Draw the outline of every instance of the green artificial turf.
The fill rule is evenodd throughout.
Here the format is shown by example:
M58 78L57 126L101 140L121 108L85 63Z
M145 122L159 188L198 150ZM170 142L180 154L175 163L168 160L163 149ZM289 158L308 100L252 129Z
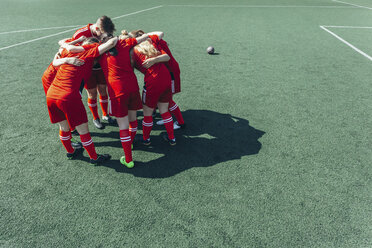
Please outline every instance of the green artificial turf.
M1 48L72 29L67 28L5 34L0 34L0 104L2 111L0 121L0 247L345 247L372 247L372 208L371 188L372 134L371 61L320 28L321 25L351 26L371 26L372 10L326 0L301 0L169 1L98 1L80 2L67 0L59 1L18 1L3 0L0 12L1 32L86 24L105 14L113 18L118 32L123 29L161 30L181 68L182 92L174 97L183 112L187 128L175 131L178 146L170 147L160 139L165 129L154 125L151 147L135 144L134 156L135 168L127 169L118 161L123 154L117 127L110 126L98 131L90 121L89 126L98 153L111 153L112 161L100 166L90 166L86 152L81 160L68 161L58 138L58 126L50 124L40 78L58 49L57 40L71 36L73 31L6 49ZM327 28L366 53L372 56L371 41L372 29ZM348 0L347 2L372 8L368 0ZM216 55L207 55L207 46L215 46ZM143 76L137 73L139 83L142 88Z

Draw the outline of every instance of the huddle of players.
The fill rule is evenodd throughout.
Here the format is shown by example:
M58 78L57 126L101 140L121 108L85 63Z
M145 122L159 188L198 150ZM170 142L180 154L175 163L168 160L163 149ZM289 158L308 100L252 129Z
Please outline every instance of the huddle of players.
M142 122L143 130L143 145L151 145L150 134L153 124L152 114L157 106L163 120L157 123L165 126L167 133L163 138L171 145L175 145L174 129L184 127L184 121L179 108L172 98L172 94L180 92L180 72L178 64L172 55L166 42L162 39L164 34L160 32L144 33L141 29L128 33L124 29L119 37L113 37L115 27L110 18L102 15L95 24L90 24L76 31L72 38L60 41L60 49L43 75L42 80L47 101L47 105L51 123L58 123L60 128L59 133L60 139L67 152L67 158L72 159L83 152L83 146L88 153L92 164L98 164L112 158L107 154L97 154L88 127L88 118L81 97L82 85L86 88L88 95L88 105L93 115L94 123L97 128L103 127L98 115L97 104L97 90L103 115L102 119L110 123L117 123L120 130L120 139L125 155L119 161L130 169L134 166L132 155L133 142L137 131L137 110L143 109L144 118ZM134 67L144 74L144 87L141 101L137 79L133 69ZM71 135L71 131L76 129L80 136L81 143L74 141ZM107 110L110 103L110 114L116 117L116 121L110 117ZM178 121L173 123L172 113Z

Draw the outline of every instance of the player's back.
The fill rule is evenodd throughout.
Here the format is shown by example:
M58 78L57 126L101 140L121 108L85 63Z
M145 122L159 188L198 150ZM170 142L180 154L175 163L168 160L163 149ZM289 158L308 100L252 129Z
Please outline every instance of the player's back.
M86 80L90 77L95 57L99 56L98 48L98 44L93 44L91 45L87 45L87 50L80 53L69 53L64 50L61 55L61 57L78 57L84 61L84 65L80 66L77 66L69 64L64 64L60 66L58 70L54 80L48 91L47 97L58 99L62 99L66 100L70 98L81 98L79 91L80 85L83 80Z

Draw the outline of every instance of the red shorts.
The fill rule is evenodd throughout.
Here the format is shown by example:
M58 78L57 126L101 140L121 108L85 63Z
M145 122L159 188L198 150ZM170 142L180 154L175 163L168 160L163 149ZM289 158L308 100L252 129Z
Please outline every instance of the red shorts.
M135 91L137 92L133 92L114 98L110 98L110 115L120 118L124 117L128 115L128 110L137 110L142 109L142 106L141 99L139 91Z
M105 77L102 69L98 70L92 70L92 73L88 81L84 84L85 89L92 89L96 88L98 84L106 84Z
M164 73L160 73L155 77L149 77L145 83L144 87L143 88L142 100L143 104L151 108L155 108L156 107L158 102L168 102L172 99L171 78L170 73L166 72Z
M47 105L51 123L57 123L62 121L67 120L71 129L75 129L75 127L87 122L88 122L87 116L85 108L81 99L72 99L67 101L54 99L47 97Z

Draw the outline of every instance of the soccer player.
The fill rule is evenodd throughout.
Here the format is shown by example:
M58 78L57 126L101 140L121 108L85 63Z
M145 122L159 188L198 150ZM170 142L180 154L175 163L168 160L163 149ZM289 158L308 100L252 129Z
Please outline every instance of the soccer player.
M58 54L57 52L53 60L43 74L42 79L42 84L44 89L45 95L46 96L49 88L54 79L57 72L59 66L63 64L69 64L77 66L83 65L84 61L75 57L71 57L61 58L61 53L63 49L61 48L60 48ZM74 139L75 138L71 137L71 145L75 148L81 148L82 144ZM71 45L82 41L84 39L82 39L70 42Z
M115 116L119 126L121 143L124 151L125 156L121 157L120 162L129 168L133 168L134 164L132 156L132 151L131 147L137 130L137 110L141 109L142 107L141 99L139 89L138 82L131 63L130 50L138 44L148 39L148 33L138 38L130 38L125 30L123 30L118 42L115 46L116 50L115 56L108 52L102 55L99 62L101 65L106 78L109 93L111 102L110 114Z
M136 68L144 74L144 79L145 83L142 96L144 118L142 123L143 127L143 145L151 145L150 134L153 124L153 119L152 114L156 106L157 106L163 120L168 135L163 137L171 145L176 145L176 140L174 136L173 122L172 117L168 110L170 101L172 97L171 86L171 78L168 70L164 63L158 63L161 62L167 62L171 58L164 51L154 48L158 45L159 41L163 36L163 32L159 35L150 35L148 40L136 46L133 51L133 58L135 62Z
M103 44L99 45L98 40L94 38L90 38L84 42L82 47L84 51L77 53L70 53L66 51L62 51L62 57L73 57L77 56L84 61L84 65L80 66L65 64L61 65L47 93L47 104L50 117L52 123L58 123L60 127L60 138L67 152L67 157L71 159L75 158L78 154L82 152L82 149L74 149L71 145L71 135L70 126L73 130L75 127L79 134L83 145L89 155L91 164L97 164L110 159L110 155L106 154L100 155L97 154L89 132L87 116L81 97L79 90L82 80L90 76L94 60L99 56L116 45L117 38L113 38Z
M97 103L97 90L99 94L99 100L102 112L102 120L106 121L110 124L114 124L117 122L112 118L108 115L108 109L109 99L108 99L106 82L102 71L99 64L95 64L93 71L90 78L86 80L84 86L87 92L88 98L88 106L93 116L93 123L97 129L103 129L104 127L99 117ZM115 27L111 19L107 16L103 16L97 19L96 24L90 24L77 30L71 39L74 40L78 39L81 37L94 37L102 40L104 37L109 36L115 31Z
M181 92L181 87L180 70L178 62L176 61L171 52L166 41L164 39L160 39L158 45L157 49L159 50L163 50L164 51L169 55L170 59L169 61L165 63L170 73L172 80L172 98L170 102L169 103L169 111L173 114L176 119L174 123L174 129L186 128L185 127L185 125L183 117L179 107L174 101L173 99L173 95L178 93ZM141 36L144 32L145 31L140 30L136 30L131 32L131 35L135 37ZM156 125L164 125L164 124L163 120L159 120Z

